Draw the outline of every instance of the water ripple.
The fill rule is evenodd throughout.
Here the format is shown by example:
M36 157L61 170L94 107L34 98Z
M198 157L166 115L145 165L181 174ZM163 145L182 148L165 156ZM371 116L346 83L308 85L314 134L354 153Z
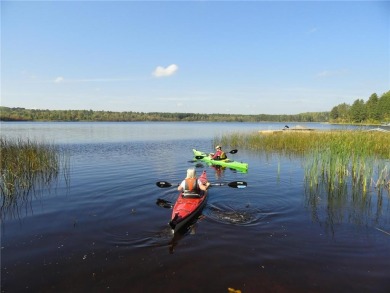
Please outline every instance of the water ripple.
M252 207L248 205L241 207L232 207L223 203L217 204L209 204L203 213L207 218L215 221L220 223L237 225L242 226L257 225L261 221L267 217L268 213L265 212L258 208Z

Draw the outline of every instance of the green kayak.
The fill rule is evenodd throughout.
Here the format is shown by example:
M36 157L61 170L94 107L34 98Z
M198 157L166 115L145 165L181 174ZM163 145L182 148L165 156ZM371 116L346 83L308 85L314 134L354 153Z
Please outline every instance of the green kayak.
M196 159L199 159L209 164L210 165L218 165L223 167L227 167L233 169L246 173L248 169L248 163L245 163L232 160L228 158L229 159L219 160L215 160L211 159L207 153L193 149L193 152Z

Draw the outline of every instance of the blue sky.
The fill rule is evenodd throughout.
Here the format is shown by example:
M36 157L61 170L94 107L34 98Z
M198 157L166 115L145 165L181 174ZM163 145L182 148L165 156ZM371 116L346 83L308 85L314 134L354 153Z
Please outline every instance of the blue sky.
M1 1L1 106L43 109L85 109L115 111L256 114L296 114L306 112L329 111L341 102L351 104L357 99L367 100L372 93L382 94L390 89L390 2L372 1L317 1L311 2L289 1L252 1L244 2L226 1L137 2L73 1L68 2L28 1Z

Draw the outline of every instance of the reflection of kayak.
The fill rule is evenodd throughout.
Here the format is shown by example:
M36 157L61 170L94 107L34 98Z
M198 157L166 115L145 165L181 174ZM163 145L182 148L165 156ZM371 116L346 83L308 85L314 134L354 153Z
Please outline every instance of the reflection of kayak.
M229 159L221 160L215 160L211 159L207 153L202 152L195 149L193 149L194 154L195 158L199 159L211 165L217 165L234 169L239 170L237 171L247 172L248 168L248 164L246 163L235 161L228 158Z
M193 220L201 211L205 205L207 200L208 191L201 191L201 194L193 194L184 196L184 192L180 193L176 202L173 208L171 219L169 224L174 232L176 232L182 228L187 224ZM207 182L206 171L201 176L203 180Z

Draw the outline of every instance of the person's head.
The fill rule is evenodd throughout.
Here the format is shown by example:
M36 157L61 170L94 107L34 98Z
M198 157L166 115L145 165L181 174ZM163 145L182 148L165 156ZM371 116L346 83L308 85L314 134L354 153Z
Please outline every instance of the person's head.
M186 178L195 178L196 176L196 172L194 168L191 168L187 170L187 174Z
M218 145L214 148L217 150L221 150L222 149L220 145Z

